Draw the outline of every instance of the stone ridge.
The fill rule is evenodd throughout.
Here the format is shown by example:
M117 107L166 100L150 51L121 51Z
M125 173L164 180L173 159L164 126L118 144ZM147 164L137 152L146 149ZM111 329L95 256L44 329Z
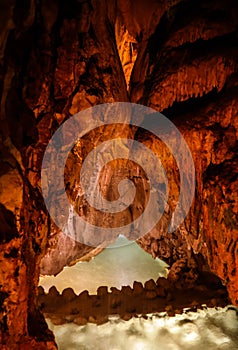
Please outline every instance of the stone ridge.
M227 292L219 279L211 274L205 274L195 281L190 280L190 285L181 285L173 272L166 279L161 277L156 282L152 279L147 281L144 285L139 282L134 282L132 288L129 286L123 286L120 290L112 287L109 292L107 286L98 287L96 295L90 295L86 290L77 295L74 292L72 288L65 288L60 295L55 286L50 287L48 294L45 292L42 286L38 287L38 295L37 302L38 306L46 318L50 318L52 322L56 325L72 322L78 325L84 325L88 322L99 324L107 322L109 316L114 314L119 315L122 319L127 320L134 316L142 315L146 318L146 314L153 313L166 312L170 316L181 313L186 309L197 310L205 306L210 307L218 306L223 307L229 303Z

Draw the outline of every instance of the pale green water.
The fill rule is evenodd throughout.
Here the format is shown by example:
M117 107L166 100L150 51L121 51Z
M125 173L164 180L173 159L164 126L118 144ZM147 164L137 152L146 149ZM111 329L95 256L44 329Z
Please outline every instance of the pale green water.
M143 283L152 278L156 281L159 276L166 276L166 266L169 266L159 259L153 259L150 254L146 253L136 242L130 242L123 236L119 236L116 242L104 250L89 262L80 262L71 267L65 267L63 271L55 277L53 276L45 276L40 278L40 285L42 285L46 291L54 284L60 292L65 288L70 287L74 289L75 293L79 293L84 290L88 290L90 294L95 294L99 286L106 285L109 287L115 287L120 288L127 285L133 286L132 285L135 280Z
M213 308L195 313L191 313L180 315L173 317L164 317L157 315L151 315L148 320L141 318L133 318L129 321L124 321L118 318L114 317L107 323L99 326L90 323L85 326L78 326L74 324L68 324L60 326L56 326L47 320L50 329L54 332L59 350L165 350L238 350L238 313L237 309L220 308L218 309Z

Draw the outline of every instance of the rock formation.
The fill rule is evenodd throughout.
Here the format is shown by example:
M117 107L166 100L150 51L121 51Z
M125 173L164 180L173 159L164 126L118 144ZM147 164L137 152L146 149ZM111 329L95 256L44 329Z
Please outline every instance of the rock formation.
M92 248L67 240L62 260L57 252L62 246L62 235L49 217L42 198L40 179L41 165L44 151L53 133L70 116L82 110L100 103L120 101L131 101L149 106L169 117L181 131L191 150L196 170L196 195L191 209L183 225L172 234L167 233L167 224L173 210L172 197L165 217L155 229L137 242L147 251L166 261L172 266L191 266L192 261L202 270L210 270L219 277L227 288L232 303L238 305L237 276L238 272L237 231L237 134L238 130L237 41L238 8L236 0L169 0L141 0L135 3L131 0L68 0L30 0L26 1L2 0L0 6L0 120L0 221L0 343L2 349L56 349L52 333L48 329L36 304L37 288L42 257L42 272L57 273L66 264L72 263L90 252ZM82 143L86 148L101 140L116 136L120 130L107 128L90 134L90 139L85 138ZM123 133L134 136L156 150L160 148L159 141L144 134L139 130L124 129ZM71 156L80 163L79 153L85 156L86 149L77 144ZM171 157L166 161L172 175L176 177L177 170ZM73 189L76 180L71 176L69 187L70 199L75 200ZM176 198L178 188L173 190ZM132 208L130 216L136 215Z
M129 286L123 286L120 290L112 286L109 292L107 286L98 287L96 295L90 295L86 290L77 295L72 288L65 288L60 295L56 288L52 286L46 295L42 286L39 287L38 299L37 302L40 309L44 314L46 318L50 318L53 323L57 325L72 322L81 325L91 322L98 324L106 323L109 315L120 315L121 318L127 320L134 316L143 314L143 318L148 314L162 312L166 311L170 316L183 312L184 308L190 309L194 311L201 309L205 306L211 307L218 306L222 307L226 306L228 302L226 289L221 283L218 277L208 273L197 279L190 278L190 289L187 283L181 284L181 280L174 281L174 276L168 276L168 280L161 276L156 283L152 278L143 284L135 281L132 288Z

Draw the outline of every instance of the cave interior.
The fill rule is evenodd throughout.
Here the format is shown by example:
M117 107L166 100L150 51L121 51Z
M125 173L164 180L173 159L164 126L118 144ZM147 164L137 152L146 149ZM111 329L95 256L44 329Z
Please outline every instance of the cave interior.
M84 327L112 325L113 332L119 332L119 327L137 327L138 332L149 333L153 343L132 334L128 341L131 349L157 349L158 335L163 341L163 350L192 349L184 343L170 343L170 333L159 333L160 317L147 315L166 312L166 328L180 329L193 343L210 344L209 349L238 349L238 232L237 228L238 188L237 174L238 98L238 4L236 0L86 0L1 0L0 7L0 255L0 348L6 350L77 349L59 341L66 326L80 338L86 337L92 348L104 349L112 343L99 347L101 339L97 329ZM65 191L69 205L89 223L103 228L100 238L90 233L77 240L69 225L76 217L67 217L68 227L65 232L53 220L45 203L42 165L46 149L57 130L79 112L86 115L81 125L87 132L72 145L63 170ZM122 112L114 124L106 124L108 109L93 114L97 127L90 129L91 109L105 104L146 106L155 112L154 117L162 113L179 131L189 148L195 168L195 184L193 200L185 218L173 232L169 229L179 199L182 180L176 157L161 139L145 128L124 123ZM152 151L148 157L144 148L137 150L133 159L113 156L114 148L102 147L102 162L108 163L101 170L98 184L104 198L111 203L121 196L120 183L128 178L136 190L133 202L120 213L101 213L87 202L80 184L80 172L88 155L111 140L129 139L141 143ZM150 201L149 180L142 166L144 157L151 170L151 182L160 184L163 174L154 161L155 156L159 158L168 180L169 186L165 208L158 223L142 236L132 229L116 248L112 246L123 232L107 237L107 229L126 225L138 219ZM203 343L191 325L187 328L182 319L172 327L174 315L183 314L185 309L198 313L210 307L208 319L222 328L223 335L211 336L206 333ZM99 285L90 291L83 282L80 291L66 283L57 289L54 283L44 290L46 278L57 279L66 271L71 271L73 279L80 278L80 268L84 266L92 266L103 276ZM59 188L58 159L65 150L62 146L56 159L52 156L50 168L55 170L49 183L59 189L49 202L56 203L54 216L60 217L65 198ZM130 283L125 279L118 285L110 285L104 277L112 267L109 263L110 252L120 274L145 270L143 277L131 277ZM193 171L186 157L182 160L185 183L189 183ZM62 129L60 136L65 146L75 132ZM123 349L124 336L116 338L115 349ZM132 151L118 140L121 155ZM157 188L164 202L164 185ZM147 213L149 222L157 207ZM212 315L219 307L221 311L215 320ZM196 326L204 330L207 326L196 321ZM178 154L182 152L181 144L176 144ZM180 213L187 203L183 198ZM154 270L148 273L150 260Z

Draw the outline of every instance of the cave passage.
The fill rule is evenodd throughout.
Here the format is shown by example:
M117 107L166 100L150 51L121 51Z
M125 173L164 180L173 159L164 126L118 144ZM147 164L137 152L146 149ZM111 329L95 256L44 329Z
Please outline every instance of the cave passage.
M132 242L122 235L120 235L115 242L109 245L100 253L89 261L82 261L70 267L66 267L56 276L40 276L40 284L47 293L51 286L55 286L60 293L66 288L71 287L77 295L86 289L91 294L96 294L99 287L104 286L120 288L123 286L133 286L133 281L137 281L144 283L150 279L154 279L156 281L159 277L166 276L166 268L168 265L158 258L153 259L151 255L144 251L136 242Z

